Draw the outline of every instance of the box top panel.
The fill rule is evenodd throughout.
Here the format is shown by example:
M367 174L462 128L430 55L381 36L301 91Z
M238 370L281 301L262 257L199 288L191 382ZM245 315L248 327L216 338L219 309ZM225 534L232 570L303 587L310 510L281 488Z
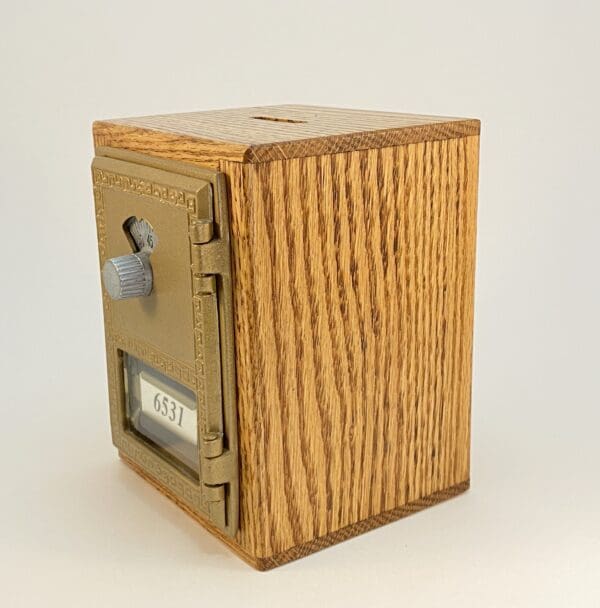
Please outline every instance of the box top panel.
M423 141L446 139L479 134L480 122L474 119L455 118L298 105L278 105L117 119L97 122L93 125L96 146L120 147L148 153L158 152L158 146L171 146L181 159L200 164L215 164L200 161L200 156L210 157L214 160L231 160L239 162L260 162L406 144ZM182 158L186 153L190 158Z

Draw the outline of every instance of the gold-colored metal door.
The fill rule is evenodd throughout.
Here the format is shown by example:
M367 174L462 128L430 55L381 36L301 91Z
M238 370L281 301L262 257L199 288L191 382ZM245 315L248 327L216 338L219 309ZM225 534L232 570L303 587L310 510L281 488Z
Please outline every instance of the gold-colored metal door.
M228 213L224 176L215 171L110 148L100 148L92 166L100 262L132 253L132 241L126 229L135 219L150 227L158 240L150 256L153 280L152 291L148 296L113 301L104 288L103 292L112 436L121 453L195 512L231 536L237 531L239 494L230 253Z

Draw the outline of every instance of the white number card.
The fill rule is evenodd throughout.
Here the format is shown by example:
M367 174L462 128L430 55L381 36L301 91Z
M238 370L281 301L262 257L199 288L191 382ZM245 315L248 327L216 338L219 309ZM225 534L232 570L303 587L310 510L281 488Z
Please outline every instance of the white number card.
M188 442L197 445L197 412L164 391L140 375L141 401L141 408L144 413L169 431Z

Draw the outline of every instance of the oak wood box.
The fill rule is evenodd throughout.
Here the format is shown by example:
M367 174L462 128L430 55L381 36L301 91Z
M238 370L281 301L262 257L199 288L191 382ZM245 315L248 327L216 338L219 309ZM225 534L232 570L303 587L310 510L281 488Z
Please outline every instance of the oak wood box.
M469 487L470 405L479 122L475 120L290 105L99 121L93 127L96 150L93 173L101 267L111 258L132 253L132 243L123 232L124 219L144 216L155 229L159 242L151 255L154 281L150 296L115 301L103 290L112 434L123 459L254 567L268 570L456 495ZM193 393L198 437L191 472L132 427L127 401L132 381L123 370L131 356Z

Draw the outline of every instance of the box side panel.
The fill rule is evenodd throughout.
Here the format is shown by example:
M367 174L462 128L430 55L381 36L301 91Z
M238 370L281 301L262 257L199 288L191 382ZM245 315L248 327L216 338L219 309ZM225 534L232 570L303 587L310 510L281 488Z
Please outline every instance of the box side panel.
M420 500L468 481L474 260L479 137L471 137L259 164L221 163L230 181L242 500L240 542L254 556L267 558L386 512Z

